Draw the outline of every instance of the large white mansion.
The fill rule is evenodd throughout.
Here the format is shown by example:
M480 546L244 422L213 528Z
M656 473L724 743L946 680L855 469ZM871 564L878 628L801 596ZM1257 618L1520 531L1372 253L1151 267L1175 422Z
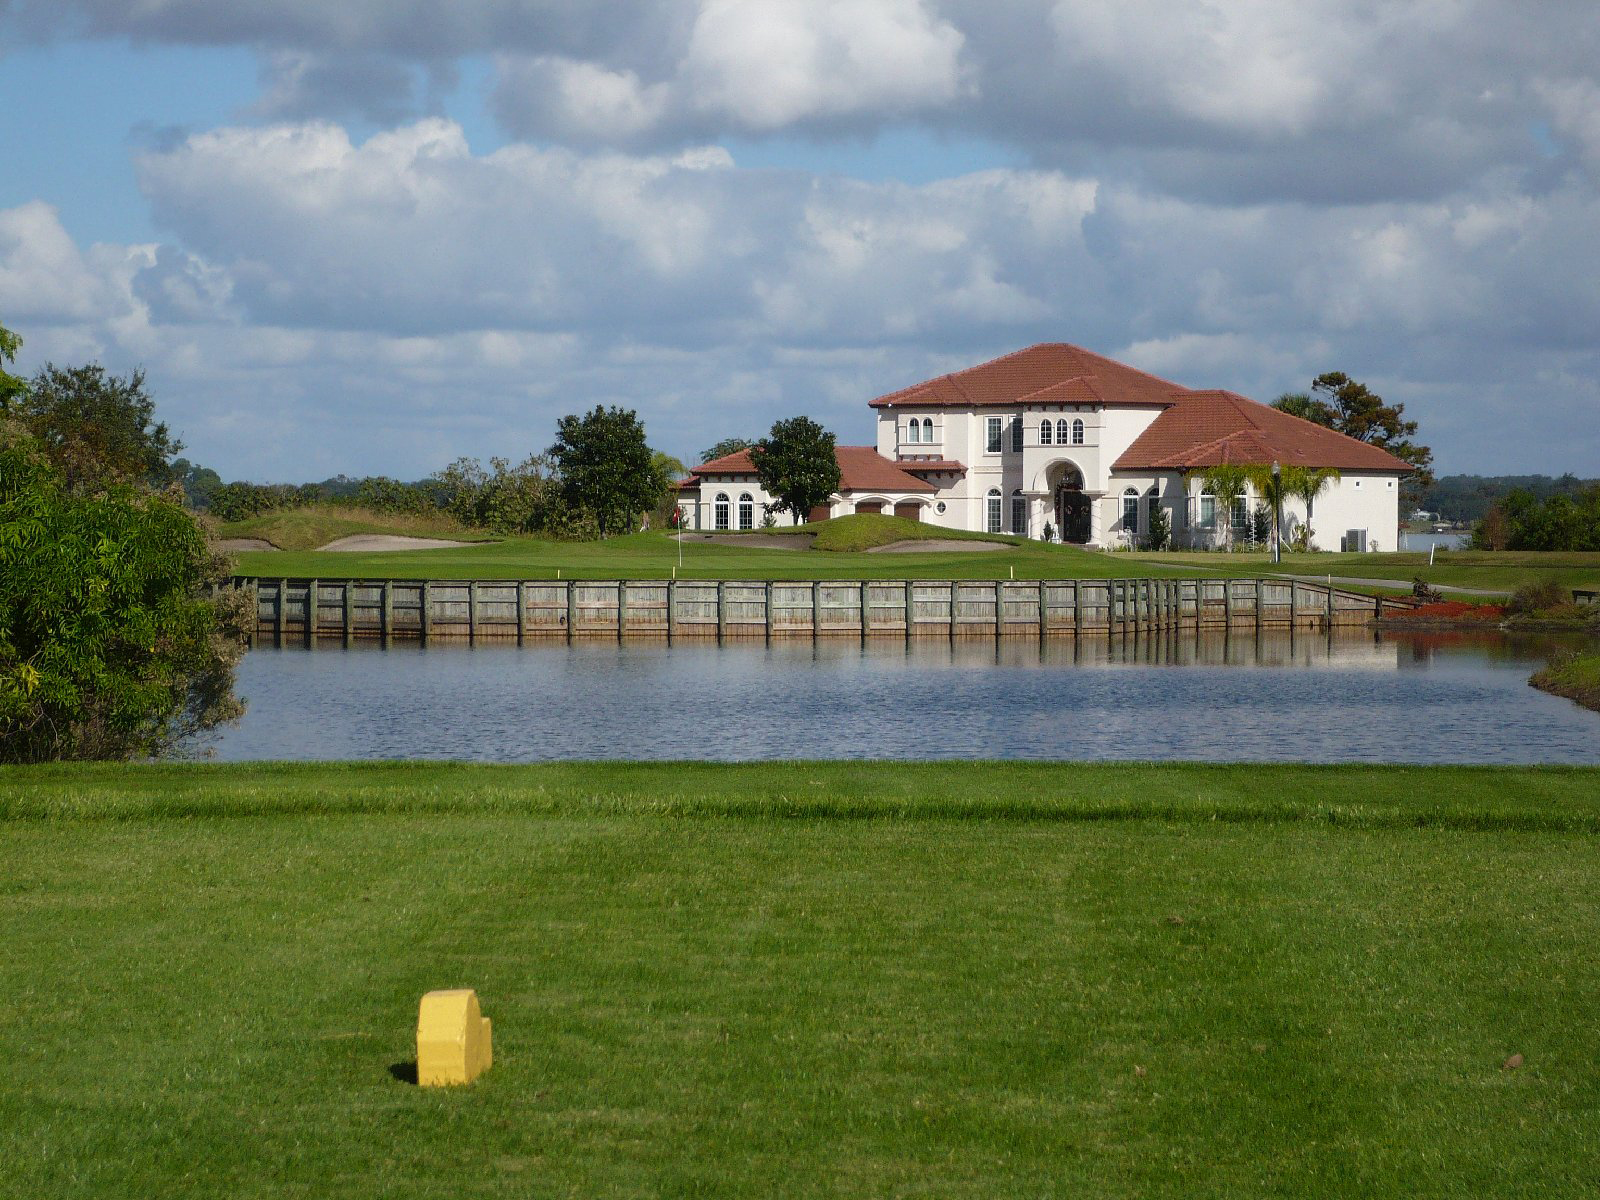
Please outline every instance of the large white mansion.
M813 511L812 519L862 512L891 513L954 529L1005 532L1095 546L1134 542L1148 532L1151 509L1162 505L1177 545L1211 545L1224 535L1214 503L1189 473L1222 464L1327 467L1341 473L1313 503L1314 535L1321 548L1397 549L1400 481L1410 466L1378 448L1227 391L1189 389L1071 345L1047 342L871 400L877 416L876 446L838 446L842 485L827 507ZM757 527L773 498L761 489L747 451L698 465L679 486L680 517L687 528L745 531ZM1308 520L1302 502L1285 504L1285 537ZM1231 518L1237 530L1254 502L1253 495L1236 505Z

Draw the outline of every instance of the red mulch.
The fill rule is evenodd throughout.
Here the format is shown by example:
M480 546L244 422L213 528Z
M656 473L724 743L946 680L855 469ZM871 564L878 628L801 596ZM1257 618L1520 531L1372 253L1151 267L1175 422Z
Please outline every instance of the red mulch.
M1439 601L1422 605L1401 615L1401 619L1498 621L1504 618L1505 608L1496 605L1476 604L1460 601Z

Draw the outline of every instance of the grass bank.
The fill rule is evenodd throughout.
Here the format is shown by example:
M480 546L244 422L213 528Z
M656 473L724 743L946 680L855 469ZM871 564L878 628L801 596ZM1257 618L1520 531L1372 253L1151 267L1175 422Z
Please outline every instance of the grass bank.
M223 538L259 538L270 542L281 551L311 551L339 538L361 534L382 534L479 542L493 539L493 535L466 526L443 514L412 515L375 512L353 506L333 505L311 505L220 524L217 532Z
M1565 697L1587 708L1600 711L1600 654L1573 655L1558 661L1535 673L1529 680L1531 685L1549 693Z
M1591 1194L1599 1135L1600 857L1594 854L1600 771L1569 769L797 764L585 764L538 767L262 765L8 770L0 774L1 1043L0 1156L13 1195L322 1196L589 1195L1577 1196ZM496 1067L469 1090L423 1092L403 1082L418 996L429 987L475 985L496 1025Z

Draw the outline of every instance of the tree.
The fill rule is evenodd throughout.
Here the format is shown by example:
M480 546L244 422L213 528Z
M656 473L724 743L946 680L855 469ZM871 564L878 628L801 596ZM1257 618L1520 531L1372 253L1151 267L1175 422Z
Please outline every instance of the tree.
M789 512L797 524L806 521L814 508L827 504L840 487L840 472L837 459L834 435L809 418L803 416L775 422L769 435L750 449L761 487L777 499L776 510Z
M1232 516L1236 502L1245 495L1250 480L1250 469L1243 466L1228 464L1221 464L1216 466L1192 471L1187 474L1186 479L1199 479L1203 492L1210 493L1214 500L1214 519L1221 522L1225 531L1224 544L1230 551L1233 547Z
M212 469L195 464L184 458L179 458L171 464L171 478L182 487L190 507L199 510L209 509L211 496L224 485L218 473Z
M205 590L227 579L229 561L213 551L199 525L173 495L115 482L90 492L72 489L34 440L14 426L0 429L0 761L16 763L80 758L123 759L163 753L184 739L236 717L243 709L232 693L233 669L242 650L247 604L244 594L228 591L214 602Z
M0 324L0 418L10 415L14 406L25 393L26 385L22 379L7 372L3 364L14 363L22 344L21 337Z
M731 437L722 439L706 450L701 453L699 460L702 464L718 458L751 448L755 444L749 440L738 437Z
M1418 430L1417 422L1404 420L1404 403L1388 405L1365 385L1338 371L1322 373L1312 381L1312 395L1285 393L1272 406L1333 429L1350 437L1376 446L1408 463L1413 469L1403 485L1401 501L1407 511L1415 505L1423 490L1434 482L1431 448L1412 441Z
M1167 550L1170 542L1170 523L1165 507L1157 503L1152 503L1150 510L1147 534L1145 540L1145 549L1151 551L1162 551ZM1049 542L1052 529L1047 521L1046 526L1045 540Z
M642 423L634 412L617 407L604 408L597 405L590 414L563 416L558 423L558 438L549 451L560 477L562 496L570 508L593 513L601 537L630 530L636 514L652 509L664 493L663 481L654 466Z
M1341 477L1339 470L1332 468L1305 468L1297 467L1285 472L1287 493L1305 502L1306 514L1300 548L1309 551L1314 549L1312 522L1315 499L1335 481Z
M82 489L114 482L135 482L161 486L170 480L169 460L184 446L172 436L166 424L154 420L154 401L144 389L144 373L136 369L124 378L107 372L99 364L61 369L49 363L37 373L14 409L48 460L56 466L68 488Z

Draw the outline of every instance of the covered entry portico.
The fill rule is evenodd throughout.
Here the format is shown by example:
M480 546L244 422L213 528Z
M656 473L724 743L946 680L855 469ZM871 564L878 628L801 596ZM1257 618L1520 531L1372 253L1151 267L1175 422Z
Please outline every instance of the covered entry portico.
M1093 502L1104 493L1086 490L1083 472L1076 464L1068 460L1057 460L1046 467L1042 474L1042 486L1030 494L1035 498L1039 517L1037 533L1042 534L1042 525L1046 520L1052 525L1055 539L1068 544L1086 545L1094 541Z

